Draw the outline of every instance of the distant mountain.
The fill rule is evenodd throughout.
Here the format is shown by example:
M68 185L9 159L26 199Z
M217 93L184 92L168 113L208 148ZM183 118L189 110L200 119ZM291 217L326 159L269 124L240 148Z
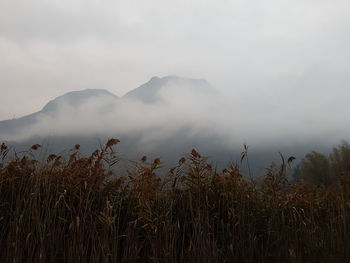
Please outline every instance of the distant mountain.
M163 78L155 77L151 78L148 82L119 98L105 89L92 89L69 92L47 103L41 111L17 119L0 121L0 142L5 141L19 150L25 150L33 144L38 143L44 144L48 147L47 151L58 153L71 147L76 143L81 144L82 152L86 154L94 150L102 144L109 138L113 137L121 140L118 149L125 159L132 160L144 154L155 156L159 156L168 163L176 162L177 158L195 148L205 155L215 158L219 167L233 161L238 161L240 156L241 148L235 148L227 141L227 137L221 136L220 129L214 120L206 118L205 114L218 107L215 100L217 93L206 80L168 76ZM279 156L273 145L268 149L261 149L250 156L250 160L260 172L274 159L278 161ZM286 148L283 150L297 156L296 151L301 155L308 149L307 145Z
M161 101L164 99L164 93L167 93L169 91L173 94L185 93L182 95L186 97L186 92L192 92L203 94L212 94L216 92L205 79L198 79L186 78L175 76L168 76L163 78L155 77L151 78L148 82L133 90L125 94L123 98L134 99L141 101L145 103L153 103Z
M95 112L108 112L110 108L114 106L117 101L121 99L131 99L143 102L149 104L158 102L163 100L164 92L172 91L172 94L176 94L190 92L195 92L202 95L205 94L214 94L215 91L205 79L195 79L172 76L167 76L162 78L156 77L152 77L148 82L129 92L120 98L108 91L103 89L89 89L70 92L56 98L46 104L40 111L20 118L8 120L0 121L0 139L2 139L2 135L16 132L33 125L38 122L39 117L48 116L55 116L65 108L80 108L85 105L91 104L98 99L101 99L103 104L97 105L93 105L96 107Z
M42 110L20 118L0 121L0 140L3 134L15 133L25 128L36 124L40 116L47 115L54 116L61 110L65 107L69 107L76 108L80 106L84 103L88 103L88 101L98 98L106 99L107 97L111 101L119 99L118 97L106 90L100 89L86 89L86 90L70 92L56 98L45 105Z
M16 131L20 130L28 126L35 124L37 121L37 116L38 116L40 112L38 112L16 119L15 119L0 121L0 140L4 140L3 135L6 134L12 133Z
M89 100L99 97L104 98L109 98L113 100L117 100L118 98L117 96L106 90L102 89L86 89L86 90L70 92L58 97L46 104L42 110L41 109L41 113L52 113L60 109L61 107L66 106L77 107L85 103Z

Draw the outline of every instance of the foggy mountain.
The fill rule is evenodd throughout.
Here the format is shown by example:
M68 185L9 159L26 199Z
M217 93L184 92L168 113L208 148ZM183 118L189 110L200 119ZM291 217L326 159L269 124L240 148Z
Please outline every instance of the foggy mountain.
M67 93L61 96L56 98L45 105L41 111L19 118L10 120L0 121L0 139L5 140L7 134L15 134L28 128L36 124L40 121L40 118L46 115L48 116L55 117L60 111L63 107L67 107L77 108L81 105L88 101L97 97L101 98L103 97L107 98L108 97L115 100L119 98L106 90L102 90L96 89L97 90L90 89L92 90L75 91ZM107 103L104 107L108 107ZM35 134L31 134L30 137L34 135Z
M135 99L141 101L145 103L154 103L159 102L163 100L162 93L167 91L174 92L178 94L183 93L184 97L189 92L197 92L197 95L203 94L205 95L210 94L215 94L215 91L206 80L202 79L196 79L182 78L174 76L168 76L163 78L155 77L151 78L148 82L133 90L124 95L124 98Z
M113 94L106 90L100 89L90 89L86 90L80 91L75 91L67 93L61 96L56 98L45 105L41 112L41 113L48 114L53 114L53 115L64 105L68 105L72 107L78 107L83 104L87 101L91 99L93 99L97 97L104 97L117 100L118 98L117 96Z
M165 160L173 160L188 152L194 147L201 148L205 151L209 149L215 150L214 143L219 147L219 137L203 133L195 127L198 123L193 122L193 113L188 112L189 118L183 114L193 106L198 120L202 113L193 101L194 97L205 100L214 99L216 92L206 80L200 79L181 78L174 76L162 77L154 77L144 84L120 98L106 90L98 89L92 89L70 92L56 98L45 105L41 111L17 119L0 121L0 140L6 142L20 150L28 149L34 143L45 144L49 151L58 152L68 149L77 143L81 144L83 152L87 154L95 149L106 140L111 137L119 138L122 142L119 146L120 153L126 158L133 158L146 154L157 156L161 155Z
M162 78L154 77L144 84L119 98L107 90L99 89L92 89L69 92L47 103L41 111L17 119L0 121L0 141L4 141L20 150L25 150L35 143L43 144L48 152L59 152L70 149L74 144L81 144L82 153L88 154L97 148L109 138L113 137L122 140L117 149L125 160L133 160L146 154L151 157L160 156L166 163L171 164L194 148L204 155L209 156L220 167L231 162L238 162L243 144L248 133L242 120L249 126L249 116L245 116L240 122L238 118L239 112L216 92L205 79L194 79L168 76ZM265 168L274 160L279 161L278 151L282 150L285 155L294 155L300 158L307 152L314 149L311 145L292 143L286 145L278 146L278 140L275 144L253 145L253 150L250 157L254 174L262 174ZM236 118L236 122L230 121Z
M100 120L105 120L106 115L111 118L111 114L123 112L123 119L127 119L136 114L143 114L145 109L151 111L158 112L158 108L153 109L151 104L155 105L160 103L170 107L176 105L184 106L182 102L191 99L195 96L200 99L211 96L215 94L215 90L211 88L208 82L202 79L196 79L182 78L174 76L163 77L165 78L154 77L148 82L129 92L120 98L106 90L100 89L90 89L70 92L56 98L45 105L41 111L16 119L0 121L0 140L22 141L38 135L42 136L57 135L57 128L46 134L40 128L36 134L34 131L36 126L40 126L53 124L49 122L54 120L56 124L67 124L70 122L82 125L82 118L87 122L91 122L91 130L82 131L83 135L102 134L108 133L107 130L114 133L119 131L111 124L112 131L106 127L98 126ZM70 134L72 131L72 126L63 125L64 130L60 135ZM110 119L119 123L122 119ZM178 97L183 97L181 101L177 101ZM137 106L137 110L132 108ZM48 125L47 130L51 130ZM178 123L181 125L185 123Z

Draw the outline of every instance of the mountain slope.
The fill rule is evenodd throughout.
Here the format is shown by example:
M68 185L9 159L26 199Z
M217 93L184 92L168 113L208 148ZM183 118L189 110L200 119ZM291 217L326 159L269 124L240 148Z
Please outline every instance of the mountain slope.
M104 100L108 99L109 103L117 100L118 97L106 90L100 89L86 89L88 90L76 91L70 92L58 97L51 101L46 104L43 109L38 112L15 119L9 120L0 121L0 139L2 139L2 135L15 133L21 131L21 130L34 125L38 122L39 117L46 116L54 116L65 108L67 107L74 108L78 108L93 101L97 99L104 99ZM104 107L108 107L110 105L107 103Z
M135 99L141 101L145 103L155 103L163 100L165 95L170 93L176 95L181 95L181 93L192 92L204 94L211 93L215 93L214 89L210 85L205 79L198 79L186 78L175 76L167 76L162 78L156 77L151 78L148 82L133 90L124 95L123 98L131 99Z
M47 113L56 111L60 109L63 105L68 106L74 107L78 107L89 100L94 99L98 97L102 97L114 99L118 99L118 97L110 92L106 90L102 89L88 89L84 90L78 91L73 91L65 94L56 98L45 105L43 109L42 108L41 113Z
M56 98L45 105L41 111L16 119L0 121L0 139L4 139L3 136L7 134L12 134L20 131L37 123L39 118L47 116L53 117L61 113L66 109L70 109L67 114L75 114L72 110L76 109L77 111L82 112L88 107L90 112L94 112L97 114L103 114L107 112L112 112L113 108L120 99L115 95L108 91L103 89L88 89L84 90L70 92ZM151 78L148 82L133 90L124 95L120 100L130 99L142 102L148 104L156 103L168 99L167 102L172 99L177 100L181 97L188 97L189 94L195 94L194 98L205 95L211 95L216 92L205 79L197 79L185 78L174 76L167 76L162 78L156 77ZM75 116L66 116L71 118ZM128 118L128 116L123 117Z

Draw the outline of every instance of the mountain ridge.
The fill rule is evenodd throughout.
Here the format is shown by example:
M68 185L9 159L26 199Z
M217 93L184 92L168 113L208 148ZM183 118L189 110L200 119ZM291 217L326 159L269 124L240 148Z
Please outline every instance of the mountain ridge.
M166 76L161 78L157 76L152 77L149 81L143 84L137 88L130 91L125 94L122 98L136 99L143 102L148 104L157 102L162 101L161 90L168 89L174 86L181 87L185 89L187 88L194 91L207 92L213 92L214 90L208 82L207 80L203 79L190 78L184 77L180 77L175 75Z
M140 101L144 103L154 103L162 99L159 93L160 90L170 83L176 85L184 85L187 87L191 86L200 91L213 91L213 89L205 79L199 79L175 76L176 75L171 75L163 77L154 76L147 82L119 97L106 89L86 89L67 92L47 102L41 110L15 119L10 119L0 120L0 134L2 130L3 132L5 121L7 125L13 126L15 124L8 124L11 122L18 122L22 121L28 123L34 121L35 117L42 113L49 114L57 111L62 104L65 104L73 107L81 104L85 101L94 97L103 96L118 100L119 99L132 99Z
M104 96L113 98L117 99L120 98L109 91L105 89L83 89L85 90L74 91L68 92L50 101L44 106L40 112L44 112L43 113L52 111L57 110L57 107L60 107L59 103L65 103L71 106L79 105L80 104L84 102L84 100L100 96Z

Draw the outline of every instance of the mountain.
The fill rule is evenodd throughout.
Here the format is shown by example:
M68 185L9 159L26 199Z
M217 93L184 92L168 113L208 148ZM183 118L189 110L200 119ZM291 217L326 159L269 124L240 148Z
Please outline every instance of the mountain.
M15 119L0 121L0 140L6 138L1 138L6 134L12 134L34 125L38 123L40 117L47 115L54 116L63 109L67 107L73 108L77 108L85 103L89 103L89 101L99 98L100 99L108 99L109 102L114 101L118 99L118 97L106 90L100 89L85 89L87 90L76 91L70 92L58 97L51 101L46 104L40 111ZM103 107L108 107L109 103L107 105L103 105Z
M102 114L113 110L119 100L131 99L148 104L164 101L165 98L169 99L173 96L182 96L187 93L196 93L197 96L210 95L214 94L215 90L211 87L207 81L203 79L195 79L172 76L167 76L162 78L156 77L152 77L148 82L129 92L120 98L108 91L103 89L89 89L78 91L73 91L60 96L49 102L38 112L16 119L0 121L0 139L5 140L4 135L9 134L13 134L26 128L34 125L38 123L39 119L43 118L47 116L54 117L65 109L70 109L70 113L74 115L73 109L84 111L88 106L90 111Z
M133 90L125 94L123 98L139 100L145 103L155 103L164 100L164 95L169 94L180 95L182 92L184 96L189 92L193 93L202 94L212 94L216 92L205 79L198 79L186 78L175 76L167 76L162 78L156 77L151 78L148 82Z
M117 96L108 91L104 89L86 89L86 90L70 92L56 98L45 105L41 111L41 113L53 113L59 110L64 106L77 107L81 106L83 104L92 99L101 98L108 98L112 100L117 100L118 98Z
M12 133L34 124L37 122L37 116L38 116L40 112L38 112L16 119L0 121L0 140L4 140L7 138L2 136Z
M213 157L218 163L218 167L226 165L231 161L238 161L240 157L242 141L238 141L233 146L232 142L239 134L240 125L229 134L222 122L230 122L232 113L220 104L220 100L216 101L217 93L206 80L169 76L161 78L154 77L144 84L119 98L107 90L99 89L92 89L69 92L49 102L38 112L17 119L0 121L0 143L4 141L19 151L26 150L35 143L46 145L48 152L59 153L64 150L70 149L74 144L80 144L82 153L87 154L96 149L110 137L121 139L118 148L124 159L133 160L145 154L152 156L160 156L166 163L174 163L183 155L195 148L204 155ZM263 168L269 166L270 162L279 158L278 151L297 156L296 150L302 155L311 148L307 145L297 145L293 147L277 149L270 145L266 148L257 150L249 156L250 162L254 164L253 170L264 171ZM225 111L216 111L222 107Z

